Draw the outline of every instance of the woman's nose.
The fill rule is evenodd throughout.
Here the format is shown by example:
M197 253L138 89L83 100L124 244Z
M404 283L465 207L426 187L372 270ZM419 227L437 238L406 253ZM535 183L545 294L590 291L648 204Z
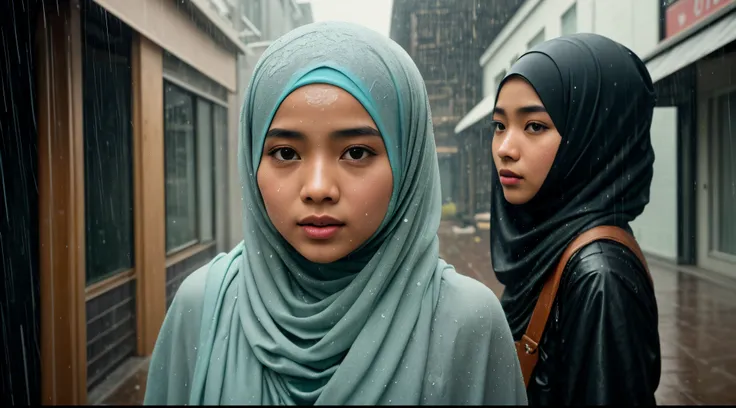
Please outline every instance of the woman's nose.
M504 135L500 136L502 139L500 145L498 149L497 154L501 159L505 160L518 161L520 157L520 152L518 144L518 135L513 130L509 129L505 133Z
M328 202L337 203L340 197L338 185L338 172L323 160L316 160L303 168L303 174L304 180L300 195L303 202L312 202L317 203Z

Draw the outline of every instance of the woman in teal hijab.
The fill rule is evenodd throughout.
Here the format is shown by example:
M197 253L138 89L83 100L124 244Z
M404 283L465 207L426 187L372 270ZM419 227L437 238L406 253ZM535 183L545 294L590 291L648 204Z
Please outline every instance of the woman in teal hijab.
M405 405L526 404L526 394L509 327L496 296L481 283L461 275L438 257L438 232L441 212L440 180L427 94L420 74L410 57L393 41L361 26L336 22L311 24L294 30L272 44L256 66L242 110L239 155L244 207L244 242L185 279L177 293L161 329L150 364L145 404L220 405L224 404L287 405L401 404Z

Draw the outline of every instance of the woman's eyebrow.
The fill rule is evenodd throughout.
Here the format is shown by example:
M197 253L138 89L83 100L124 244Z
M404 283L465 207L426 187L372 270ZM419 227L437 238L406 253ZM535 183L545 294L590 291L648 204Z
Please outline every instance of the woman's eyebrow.
M349 137L362 136L381 136L380 132L376 129L370 126L362 126L360 127L339 130L331 132L331 136L335 138Z
M376 129L370 126L359 126L361 127L342 129L330 132L331 138L338 138L362 136L381 136L380 132ZM300 131L278 128L272 128L266 133L266 138L273 137L288 139L303 140L307 137Z
M529 106L524 106L517 109L518 114L519 113L547 113L546 109L544 106L540 105L527 105Z
M528 106L523 106L516 109L516 112L521 114L536 113L547 113L546 108L542 105L526 105ZM492 113L500 115L506 116L506 112L505 109L499 107L495 107Z
M275 137L287 139L294 139L301 140L305 139L304 133L297 131L277 128L273 128L269 129L266 135L266 138Z

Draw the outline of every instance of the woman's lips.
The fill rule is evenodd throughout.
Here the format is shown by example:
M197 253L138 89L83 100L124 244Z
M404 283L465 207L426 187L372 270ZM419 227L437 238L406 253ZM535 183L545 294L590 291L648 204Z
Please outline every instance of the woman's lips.
M298 224L305 233L308 238L316 240L326 240L332 238L345 224L338 219L325 214L321 215L312 215L302 219Z
M520 184L523 179L520 175L504 169L499 171L499 176L501 184L505 186L512 186Z
M339 232L339 230L345 225L327 225L323 226L311 225L301 225L300 226L307 236L308 238L316 240L326 240L331 238Z

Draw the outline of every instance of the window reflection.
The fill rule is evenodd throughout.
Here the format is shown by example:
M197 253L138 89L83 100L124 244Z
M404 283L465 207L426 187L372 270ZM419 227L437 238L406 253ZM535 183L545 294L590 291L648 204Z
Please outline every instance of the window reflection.
M90 14L82 24L83 36L83 84L85 196L86 254L86 284L90 284L133 267L133 207L131 99L131 34L122 24L111 21L97 21L105 17Z
M194 101L191 95L171 85L166 85L165 94L165 189L166 211L166 252L174 252L197 242L196 232L196 194L194 130Z
M214 173L212 107L211 103L177 86L167 82L165 86L165 110L164 114L165 144L166 252L170 254L198 243L214 241Z

